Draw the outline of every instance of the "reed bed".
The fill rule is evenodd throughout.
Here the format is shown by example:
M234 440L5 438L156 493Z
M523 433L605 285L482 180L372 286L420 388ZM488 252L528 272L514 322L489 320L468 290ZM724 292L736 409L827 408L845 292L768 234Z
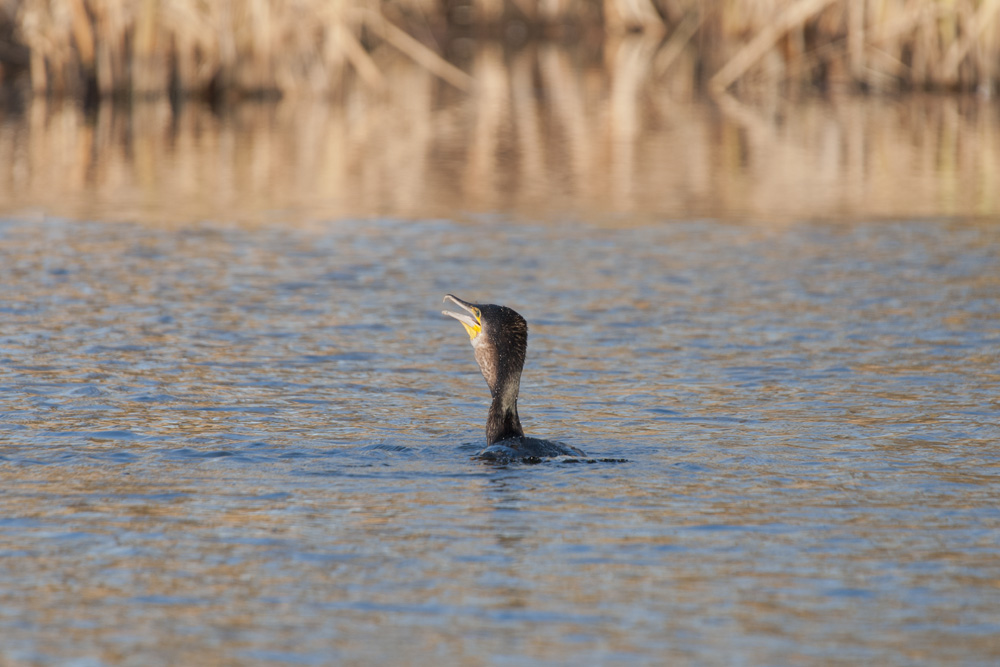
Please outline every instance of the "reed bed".
M387 92L376 95L361 86L350 90L341 105L319 100L245 102L220 113L203 101L173 106L166 99L128 106L104 104L88 115L76 103L35 96L24 115L0 116L0 218L45 216L183 225L202 220L248 224L335 224L328 221L376 217L435 219L487 212L534 220L583 220L612 226L704 218L758 221L767 228L813 218L856 220L979 216L995 220L1000 213L1000 119L991 103L975 96L907 95L891 101L855 95L808 96L798 102L742 106L732 95L722 104L683 98L682 93L621 76L647 55L641 36L631 35L609 57L609 74L582 73L570 52L545 44L508 57L495 44L479 44L467 67L481 89L475 96L452 92L424 68L402 56L381 62Z
M370 89L384 90L386 80L381 63L387 51L402 54L447 84L461 90L474 90L477 81L451 62L472 38L489 37L515 47L535 38L570 41L592 47L598 57L628 34L647 37L640 66L652 79L672 85L675 76L715 93L736 89L819 86L881 91L910 89L994 92L1000 75L1000 0L565 0L470 0L466 3L440 0L0 0L0 66L6 79L26 71L33 91L50 94L154 97L168 94L223 97L268 96L328 96L340 94L349 80L357 80Z
M18 32L30 52L29 76L33 91L78 94L95 92L102 97L121 95L152 97L175 93L194 95L328 95L339 91L348 72L358 76L371 88L381 88L383 81L375 52L383 44L391 45L459 89L471 85L467 76L385 17L382 3L363 0L221 0L215 3L198 0L22 0L15 14Z

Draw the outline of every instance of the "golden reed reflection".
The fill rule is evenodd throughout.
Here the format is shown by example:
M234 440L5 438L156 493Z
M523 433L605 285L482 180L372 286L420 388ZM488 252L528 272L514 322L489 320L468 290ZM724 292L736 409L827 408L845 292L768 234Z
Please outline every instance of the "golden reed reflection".
M640 34L608 50L604 63L581 65L568 50L544 44L505 54L495 43L478 45L471 68L475 94L460 93L414 63L398 57L380 65L388 84L381 94L360 85L345 92L342 103L298 100L241 103L217 112L205 104L151 101L131 106L100 105L90 114L70 102L56 103L37 96L23 111L3 111L0 138L0 215L179 223L208 219L241 223L299 223L351 217L447 218L490 211L539 220L580 218L612 225L704 217L769 221L931 216L992 216L1000 212L1000 119L980 97L926 96L867 98L840 96L747 104L726 96L701 101L691 89L657 85L648 77L650 43Z

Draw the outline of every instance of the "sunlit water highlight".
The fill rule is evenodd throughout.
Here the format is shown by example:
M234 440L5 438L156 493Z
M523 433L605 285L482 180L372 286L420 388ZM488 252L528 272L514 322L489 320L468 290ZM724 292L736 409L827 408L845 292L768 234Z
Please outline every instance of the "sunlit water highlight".
M339 661L545 662L913 664L931 662L991 663L1000 658L1000 371L1000 226L929 221L843 225L803 224L781 229L707 222L668 223L630 230L601 230L582 225L535 226L485 219L479 222L339 222L304 230L203 225L168 231L139 225L11 220L0 223L0 508L0 654L5 662L103 664L329 663ZM515 306L532 326L520 408L527 432L582 447L590 456L628 458L628 463L493 467L469 460L482 435L488 396L462 327L438 313L444 293Z

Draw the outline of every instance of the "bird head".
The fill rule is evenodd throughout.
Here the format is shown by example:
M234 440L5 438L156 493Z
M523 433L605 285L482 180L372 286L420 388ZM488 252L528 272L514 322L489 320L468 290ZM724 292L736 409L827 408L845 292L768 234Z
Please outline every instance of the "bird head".
M468 334L483 375L492 393L502 390L512 392L515 399L526 352L528 327L524 318L511 308L499 305L469 303L449 294L443 299L458 305L464 312L442 311L443 314L457 319L463 326Z

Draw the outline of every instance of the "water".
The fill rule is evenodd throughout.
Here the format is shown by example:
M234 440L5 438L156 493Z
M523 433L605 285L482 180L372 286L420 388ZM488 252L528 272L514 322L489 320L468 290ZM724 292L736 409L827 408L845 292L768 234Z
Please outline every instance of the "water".
M947 96L814 98L757 105L684 98L656 84L626 85L606 72L574 69L567 53L547 53L540 63L521 54L509 68L502 59L487 58L482 65L483 90L476 95L446 96L427 73L393 77L388 99L357 94L338 104L291 99L277 104L244 104L219 112L193 101L173 108L166 100L119 107L104 104L90 114L75 105L37 99L22 114L0 109L0 217L35 219L51 216L75 219L186 225L199 219L280 226L375 217L406 219L466 219L469 215L508 213L525 220L584 220L614 225L655 224L665 219L749 219L789 225L811 219L846 220L1000 217L1000 116L991 100Z
M327 664L338 662L448 663L991 664L1000 659L1000 297L1000 226L987 223L922 220L777 226L690 220L616 229L576 221L542 224L491 216L471 220L344 220L305 227L203 223L174 228L125 223L7 219L0 228L0 657L11 664ZM519 411L527 433L580 446L592 457L627 458L628 463L549 463L496 467L470 460L483 436L488 393L461 325L439 313L444 293L515 306L532 327Z

